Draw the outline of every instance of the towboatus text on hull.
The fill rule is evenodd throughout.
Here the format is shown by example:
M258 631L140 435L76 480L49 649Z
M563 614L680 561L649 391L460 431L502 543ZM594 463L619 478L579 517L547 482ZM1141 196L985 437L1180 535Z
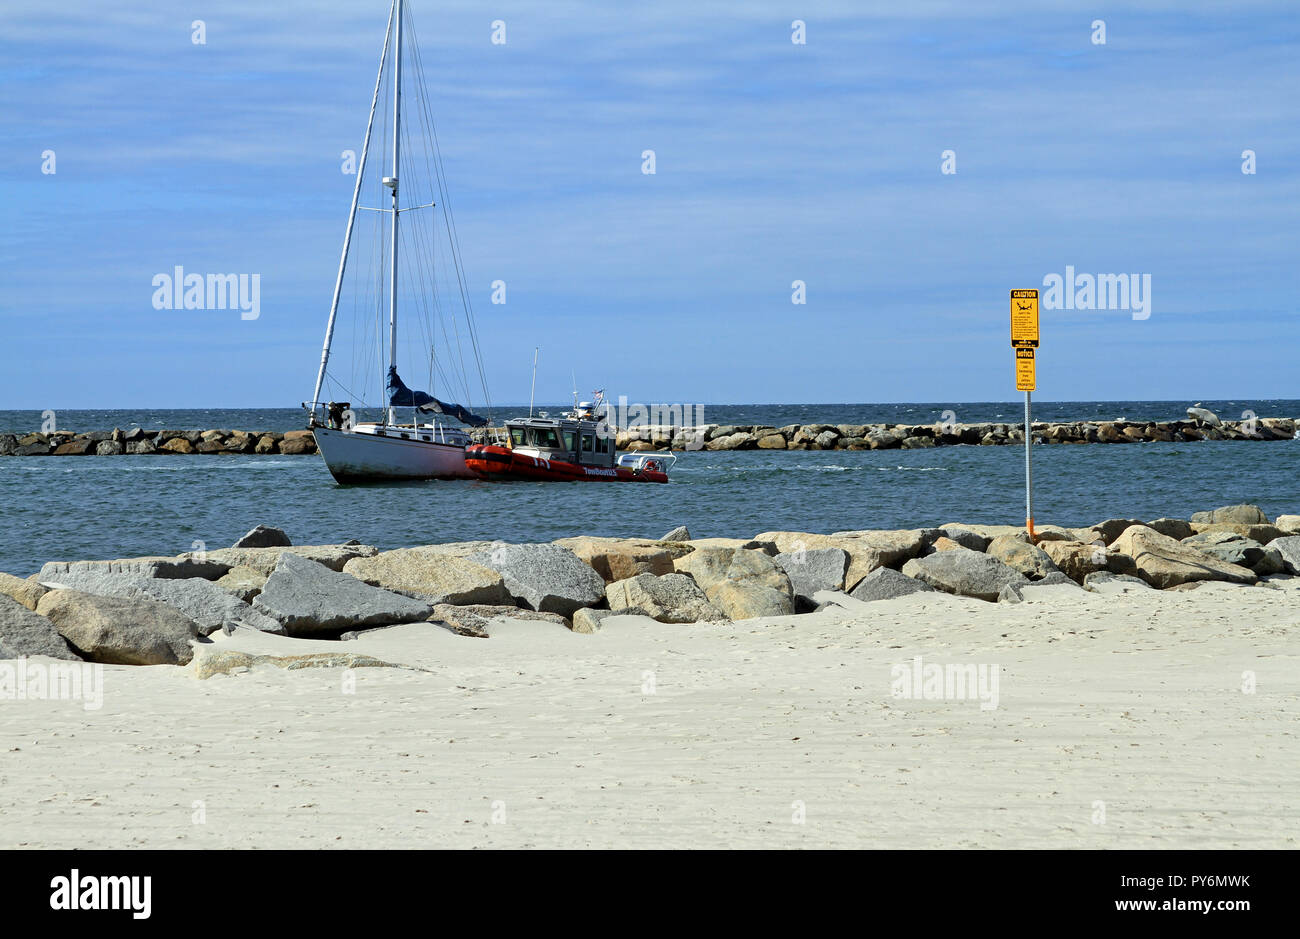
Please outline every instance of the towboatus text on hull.
M616 454L613 435L606 424L575 417L551 418L536 417L511 420L506 425L507 442L470 445L465 452L465 464L482 478L551 481L629 481L667 483L677 457L663 453L638 453Z

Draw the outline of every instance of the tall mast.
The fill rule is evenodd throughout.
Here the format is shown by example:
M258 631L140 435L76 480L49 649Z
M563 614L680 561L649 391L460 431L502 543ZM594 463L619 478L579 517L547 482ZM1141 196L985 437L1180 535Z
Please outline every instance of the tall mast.
M393 127L392 174L387 182L392 192L391 223L390 274L389 293L390 305L389 328L389 369L395 369L397 364L397 313L399 226L398 187L400 159L400 120L403 0L395 0L395 16L393 58ZM390 405L389 412L391 420L392 409Z
M372 98L368 121L356 177L337 277L332 299L323 346L321 360L312 398L312 417L317 409L328 362L349 249L364 176L366 161L389 44L391 34L394 11L390 9L390 19L386 31L379 69ZM393 0L395 9L397 0Z

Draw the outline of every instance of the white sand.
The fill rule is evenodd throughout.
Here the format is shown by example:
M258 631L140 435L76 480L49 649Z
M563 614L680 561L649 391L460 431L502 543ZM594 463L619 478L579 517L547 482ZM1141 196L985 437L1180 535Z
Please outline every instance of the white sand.
M1300 829L1300 584L1298 579L1282 589L1209 585L1193 591L1076 597L1006 606L931 594L872 604L869 611L835 612L722 626L672 626L624 616L593 637L538 623L503 624L489 640L460 638L433 626L407 626L343 644L240 635L226 641L258 652L354 651L433 670L356 669L355 694L342 694L343 671L269 669L198 681L187 668L107 667L102 710L63 701L0 701L0 847L184 847L1024 847L1117 848L1295 847ZM904 700L891 697L891 664L909 664L915 654L930 662L1000 665L1000 707L982 711L977 701ZM1242 672L1257 673L1257 693L1242 693ZM1106 803L1104 824L1094 824L1097 801ZM653 672L654 694L642 693L646 671ZM205 821L194 823L195 800L204 803Z

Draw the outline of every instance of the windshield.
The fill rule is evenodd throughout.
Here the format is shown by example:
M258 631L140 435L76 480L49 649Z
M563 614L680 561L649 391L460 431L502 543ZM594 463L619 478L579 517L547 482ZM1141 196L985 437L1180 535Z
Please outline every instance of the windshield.
M533 447L541 449L560 449L559 436L554 428L513 427L509 429L513 447Z

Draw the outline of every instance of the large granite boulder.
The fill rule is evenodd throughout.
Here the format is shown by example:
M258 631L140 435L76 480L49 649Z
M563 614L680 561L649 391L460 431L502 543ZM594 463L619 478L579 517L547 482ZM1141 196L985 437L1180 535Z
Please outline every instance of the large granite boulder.
M0 573L0 595L6 596L20 603L30 610L35 610L40 598L48 590L35 580L21 578L5 573Z
M282 555L291 554L320 564L335 572L342 572L348 561L361 557L372 557L379 552L374 546L354 544L329 545L283 546L219 549L207 552L203 556L210 562L224 565L223 569L210 579L215 579L235 567L249 567L268 578L275 569Z
M693 549L682 541L659 542L643 539L581 536L556 540L555 544L567 548L596 571L606 583L629 578L641 573L660 575L674 572L673 559L690 553Z
M595 570L578 558L572 550L555 544L503 544L471 556L470 560L491 568L501 574L507 591L517 604L533 610L556 613L569 618L580 607L597 605L605 595L605 581Z
M228 631L240 626L268 633L283 634L283 627L275 620L261 613L213 582L200 578L170 579L152 578L95 571L70 571L43 582L44 586L53 589L70 589L100 596L109 596L130 599L147 599L166 604L178 610L197 624L200 634L206 636L223 627Z
M1249 568L1260 574L1281 572L1281 567L1273 568L1282 560L1275 548L1271 553L1263 544L1232 532L1215 530L1202 532L1181 539L1181 543L1230 563ZM1260 565L1268 569L1259 570Z
M788 576L797 605L811 609L815 607L814 594L820 590L842 591L849 560L847 552L840 548L830 547L778 554L772 561Z
M510 599L501 574L493 569L465 558L417 547L381 552L371 557L354 558L345 564L343 571L368 584L428 601L433 604L508 604Z
M1300 535L1279 538L1270 543L1269 547L1277 550L1281 557L1286 572L1292 574L1300 574Z
M38 579L42 582L70 572L96 572L134 575L153 578L172 579L200 577L207 579L215 579L225 574L232 565L198 554L184 554L176 557L157 556L112 560L57 562L48 562L42 566Z
M1291 514L1279 515L1275 520L1274 524L1283 535L1300 535L1300 515Z
M959 546L973 550L983 552L991 542L992 538L966 527L957 525L949 525L939 529L943 532L943 536Z
M663 623L681 623L714 622L727 619L724 615L710 603L705 594L692 578L684 574L674 573L661 576L643 574L610 584L605 588L610 610L614 612L643 614Z
M1110 546L1115 552L1133 559L1136 567L1135 573L1151 585L1162 589L1188 583L1206 580L1218 580L1237 583L1254 583L1257 579L1255 573L1244 567L1229 563L1141 525L1135 525L1126 530Z
M1207 512L1194 513L1191 517L1191 523L1223 523L1248 525L1257 524L1268 524L1269 520L1259 507L1249 504L1240 504L1218 508Z
M37 612L51 622L72 648L87 660L98 663L136 665L187 664L193 656L192 643L200 634L197 624L172 606L148 599L101 596L68 589L50 591L40 599Z
M1082 584L1090 573L1108 569L1108 553L1105 547L1098 544L1075 541L1054 541L1042 543L1041 547L1057 568L1077 583Z
M254 608L279 622L290 636L305 636L341 632L346 630L426 620L433 612L432 604L368 585L349 574L336 572L319 563L286 551L281 554L274 570L253 603Z
M281 529L262 525L258 525L244 535L231 546L235 548L287 547L293 544L285 532Z
M853 598L865 602L891 599L916 593L935 592L934 588L924 581L911 577L891 568L878 568L861 580L848 595Z
M674 562L678 572L689 574L704 591L710 603L728 618L735 620L759 617L788 615L795 612L794 594L790 579L765 552L741 548L699 548Z
M68 660L79 660L52 622L7 595L0 595L0 659L13 659L34 656L43 656Z
M691 535L687 526L683 525L675 528L668 532L659 539L659 541L687 541L691 540Z
M904 575L918 579L939 590L957 595L973 597L995 603L1003 587L1010 585L1017 587L1027 584L1029 580L1021 573L994 557L959 547L954 549L907 561L901 570Z
M755 540L773 542L781 554L831 547L843 549L850 559L845 576L845 589L850 590L865 576L879 567L891 567L918 556L930 547L943 533L937 529L914 529L910 530L862 530L837 532L830 535L801 532L766 532L755 536Z
M1052 573L1059 572L1059 568L1044 549L1029 543L1026 534L1017 535L1003 535L993 539L986 548L986 554L997 559L1031 579L1040 579ZM1069 543L1062 541L1048 543L1060 544Z
M1163 535L1179 540L1189 537L1194 533L1194 529L1188 521L1172 518L1160 518L1144 523L1149 527Z

